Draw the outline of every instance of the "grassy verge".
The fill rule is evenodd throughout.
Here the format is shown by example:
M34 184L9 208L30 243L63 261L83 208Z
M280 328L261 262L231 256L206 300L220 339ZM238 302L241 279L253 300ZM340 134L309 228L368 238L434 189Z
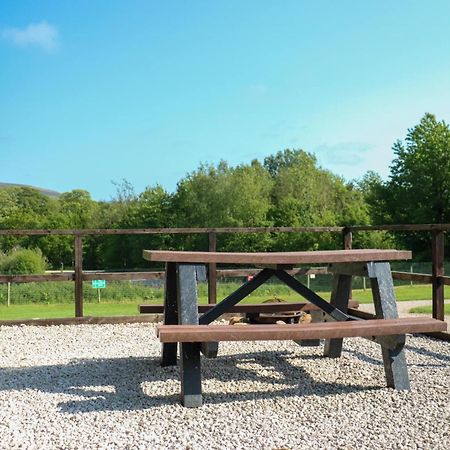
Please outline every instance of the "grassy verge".
M415 307L410 309L409 312L411 313L426 314L431 315L432 313L432 306L418 306L420 307ZM444 307L444 314L446 315L450 315L450 304L445 304Z
M47 303L43 304L35 303L11 305L10 307L0 304L0 320L28 319L33 318L61 318L74 316L74 304L70 303ZM84 315L89 316L107 316L138 315L138 305L142 303L161 303L162 299L157 298L153 299L139 297L132 300L120 301L102 301L101 303L85 302L84 307ZM300 297L291 291L277 288L277 285L268 286L266 290L258 290L245 299L245 303L259 303L276 296L289 301L301 301ZM415 285L413 286L397 286L395 290L398 301L431 299L431 285ZM368 303L372 302L371 290L353 290L353 298L361 303ZM224 286L221 286L218 293L218 298L223 298L238 286L233 283L228 283ZM201 286L199 294L199 301L207 304L206 290ZM318 292L322 297L329 300L330 292ZM423 312L431 313L431 307L424 307ZM446 305L446 313L450 313L450 305Z

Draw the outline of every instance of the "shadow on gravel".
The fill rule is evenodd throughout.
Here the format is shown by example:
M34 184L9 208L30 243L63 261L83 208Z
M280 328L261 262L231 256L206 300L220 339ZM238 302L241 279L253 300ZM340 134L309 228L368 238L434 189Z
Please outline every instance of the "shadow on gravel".
M450 356L437 353L424 348L412 346L410 345L406 345L405 348L407 351L411 351L421 355L424 356L430 357L431 359L448 363L450 362Z
M406 356L408 356L408 352L413 352L429 358L427 362L421 363L423 364L418 363L410 364L417 367L436 368L443 368L448 366L448 362L450 362L450 357L446 355L441 354L419 347L409 344L405 345ZM369 364L379 366L383 366L382 358L381 353L381 347L379 353L379 358L374 358L364 353L346 348L343 352L353 356L353 357L362 361Z
M61 413L75 413L99 411L138 410L179 404L179 372L177 367L161 368L160 359L155 357L141 358L93 359L80 359L68 364L0 369L0 391L17 390L34 390L47 393L68 395L67 401L58 404ZM221 356L214 360L202 359L202 377L206 388L209 379L224 383L223 387L217 388L218 392L206 392L204 397L207 404L245 401L259 399L268 399L286 396L325 396L380 389L385 386L364 386L332 380L328 383L318 382L309 375L305 368L298 366L298 362L304 360L306 369L310 363L311 355L299 355L288 351L274 352L258 352L252 353ZM242 391L238 388L244 383L255 387L250 391ZM171 388L174 394L165 394L160 391L170 392ZM174 382L170 388L164 383Z

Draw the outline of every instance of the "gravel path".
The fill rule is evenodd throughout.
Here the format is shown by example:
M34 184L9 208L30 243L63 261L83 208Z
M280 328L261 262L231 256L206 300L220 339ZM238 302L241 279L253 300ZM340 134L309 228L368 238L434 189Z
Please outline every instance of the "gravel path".
M362 339L346 339L342 359L317 358L322 349L301 347L291 342L223 343L217 360L202 360L205 405L197 410L180 407L178 369L159 367L160 345L156 338L153 324L93 325L38 327L0 327L0 449L323 449L450 449L450 344L421 337L408 336L407 357L412 387L411 392L400 392L386 388L379 346Z

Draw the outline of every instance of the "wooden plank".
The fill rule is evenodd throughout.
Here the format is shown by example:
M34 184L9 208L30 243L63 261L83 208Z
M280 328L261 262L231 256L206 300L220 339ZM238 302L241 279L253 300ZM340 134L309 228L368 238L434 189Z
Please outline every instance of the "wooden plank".
M383 336L410 333L435 332L446 331L447 323L430 318L412 317L414 318L364 320L358 321L332 322L301 324L271 325L249 325L245 326L227 325L199 325L195 326L189 325L161 325L156 329L161 342L200 342L233 341L282 340L313 339L324 339L354 337Z
M412 255L410 251L396 250L362 249L357 250L339 250L296 252L237 253L223 252L201 252L179 251L144 250L143 256L147 261L164 262L201 263L255 264L288 264L343 263L377 261L400 260L411 259Z
M208 303L213 304L217 303L217 270L216 263L210 263L208 266ZM208 235L208 240L209 252L216 252L217 248L217 234L211 231Z
M253 233L298 232L341 232L344 227L219 227L215 228L165 228L121 229L63 229L15 230L11 229L5 230L0 230L0 235L20 236L23 235L115 235L155 234L207 234L211 232L220 233Z
M194 228L169 228L115 229L46 229L32 230L28 229L16 230L12 229L4 230L0 230L0 235L16 236L39 235L131 235L156 234L207 234L211 232L220 233L303 233L316 233L331 232L342 233L346 228L350 231L428 231L428 232L436 230L441 231L450 231L450 224L403 224L401 225L372 225L337 227L238 227Z
M243 277L255 275L261 270L258 269L227 269L217 270L217 275L220 277ZM291 270L285 271L291 275L304 275L319 274L323 275L328 274L328 267L313 267L311 268L295 268Z
M316 311L320 309L317 306L311 303L307 302L288 303L282 302L275 302L273 303L247 304L238 304L231 307L226 313L232 313L270 313L292 311ZM142 304L138 306L140 314L151 314L162 313L165 307L161 304ZM203 313L208 311L214 307L214 305L199 305L198 308L199 313ZM356 308L359 306L359 302L350 299L349 304L350 308Z
M350 316L358 318L367 320L370 319L376 319L376 315L374 314L350 307L350 302L349 305L348 313Z
M107 281L135 280L142 280L161 279L165 278L165 271L157 271L149 272L151 271L131 272L100 272L84 272L82 277L84 281L89 281L99 279L103 279Z
M417 281L423 283L431 283L433 279L432 275L417 273L393 271L392 272L392 278L395 279L409 281Z
M374 225L352 226L347 227L353 231L428 231L428 232L436 230L441 231L450 231L450 224L400 224L396 225L392 224L393 225Z
M14 283L43 282L52 281L74 281L74 272L68 272L66 273L43 274L41 275L0 275L0 283L5 283L9 282Z
M66 325L100 324L115 324L138 323L153 323L154 319L150 316L121 316L99 317L86 316L82 317L61 318L41 319L26 319L4 320L0 320L0 326L18 326L22 325L31 326L43 326Z

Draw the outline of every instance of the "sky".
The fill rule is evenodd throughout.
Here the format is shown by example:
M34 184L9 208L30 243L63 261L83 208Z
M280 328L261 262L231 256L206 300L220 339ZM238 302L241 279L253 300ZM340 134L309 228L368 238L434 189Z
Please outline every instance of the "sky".
M375 170L384 178L388 177L394 141L405 138L408 129L417 124L426 111L450 123L450 4L447 0L413 1L346 1L186 0L182 1L120 0L34 1L0 0L0 182L28 184L62 192L86 188L95 200L110 200L116 193L115 183L125 179L139 192L156 183L173 192L179 180L203 163L217 164L222 158L233 166L265 157L287 148L303 149L315 154L321 166L349 180L360 178L369 170Z

